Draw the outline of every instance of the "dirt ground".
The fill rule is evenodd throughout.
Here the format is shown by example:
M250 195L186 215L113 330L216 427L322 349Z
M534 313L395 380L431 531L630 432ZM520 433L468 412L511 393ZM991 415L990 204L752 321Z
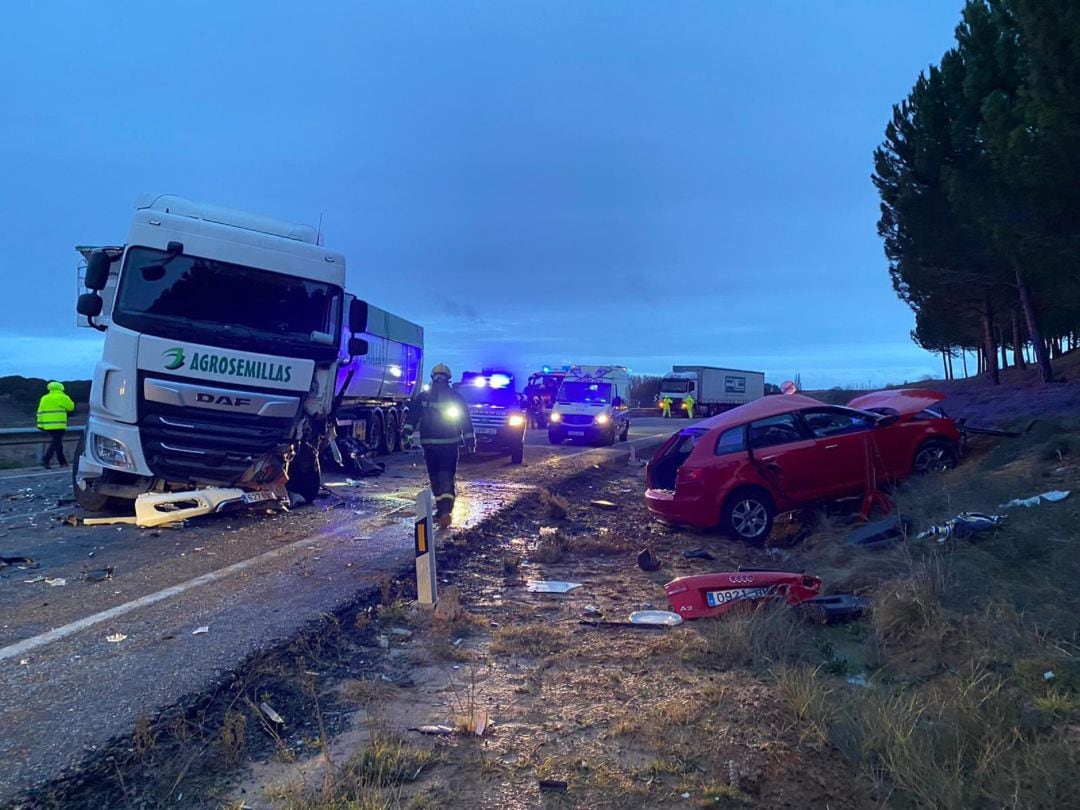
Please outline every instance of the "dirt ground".
M840 542L856 521L842 510L801 516L782 526L768 548L752 548L713 534L671 529L650 521L640 498L642 470L620 461L576 475L455 539L440 555L440 580L462 606L439 619L413 609L388 585L378 608L359 623L366 674L325 686L325 700L352 707L342 735L257 764L229 794L234 807L324 808L547 807L1053 807L1075 795L1080 679L1075 643L1080 626L1071 608L1080 515L1075 499L1010 513L1004 528L979 542L916 540L913 533L964 508L987 509L1009 497L1080 486L1075 424L1056 425L1018 440L980 439L959 469L897 489L897 502L914 524L908 542L877 550L853 549ZM660 630L583 624L583 620L624 620L634 609L668 608L662 584L674 577L742 566L811 572L824 578L824 591L856 591L874 604L868 619L825 628L768 607ZM523 584L533 578L581 583L564 595L528 593ZM648 546L663 568L649 574L638 567L635 556ZM715 559L687 559L684 552L702 547ZM447 734L423 734L416 728L440 725ZM612 501L614 510L589 505L596 498Z

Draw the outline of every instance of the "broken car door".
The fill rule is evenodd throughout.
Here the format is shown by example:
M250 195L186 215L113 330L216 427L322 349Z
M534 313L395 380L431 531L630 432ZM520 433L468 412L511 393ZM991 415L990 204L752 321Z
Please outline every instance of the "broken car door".
M867 458L867 439L871 434L874 420L869 416L850 409L835 407L805 409L799 413L809 433L817 442L821 450L821 466L817 472L820 486L819 498L843 497L861 492L865 486Z
M758 473L773 492L779 504L785 501L788 505L815 499L822 487L820 476L822 450L815 441L806 434L803 426L794 413L787 413L751 422L749 426L749 437L755 465Z

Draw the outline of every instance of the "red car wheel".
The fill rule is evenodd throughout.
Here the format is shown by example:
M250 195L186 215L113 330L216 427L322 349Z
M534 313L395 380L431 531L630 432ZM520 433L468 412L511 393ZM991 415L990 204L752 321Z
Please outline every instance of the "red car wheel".
M735 538L751 542L763 542L770 534L775 514L775 508L771 499L762 490L748 489L736 493L729 498L723 511L722 520L722 529Z

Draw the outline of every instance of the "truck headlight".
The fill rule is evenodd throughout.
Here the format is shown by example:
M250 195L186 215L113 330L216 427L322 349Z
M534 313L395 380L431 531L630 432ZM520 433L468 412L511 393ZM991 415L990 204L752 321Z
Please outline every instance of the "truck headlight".
M113 467L119 467L126 470L135 470L135 464L129 449L123 442L107 437L94 434L93 439L93 447L94 455L100 463Z
M558 423L562 421L562 417L560 413L556 412L552 412L549 417L551 422Z
M526 421L524 416L520 414L515 414L510 416L508 422L509 426L514 427L520 427L525 425Z
M610 417L606 414L600 414L595 417L595 422L600 425L607 425L610 421Z

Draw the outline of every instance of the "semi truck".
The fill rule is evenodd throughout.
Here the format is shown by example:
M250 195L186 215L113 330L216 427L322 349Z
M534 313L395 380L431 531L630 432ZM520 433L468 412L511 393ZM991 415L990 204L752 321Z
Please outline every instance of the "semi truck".
M367 343L367 354L351 357L348 352L349 334L347 328L342 331L340 361L337 374L337 402L334 412L335 431L339 437L344 434L363 441L380 456L401 450L401 428L405 420L408 403L421 384L424 328L403 318L369 304L367 308L367 327L359 336ZM356 298L346 293L347 307L351 307Z
M320 451L336 440L335 408L349 414L348 426L361 420L385 436L389 413L397 416L420 377L422 332L345 293L345 256L322 246L315 228L167 195L144 195L137 200L125 246L77 248L86 260L77 310L82 322L106 333L102 357L95 367L90 396L90 416L73 465L74 494L80 506L95 512L150 492L172 492L207 486L236 486L256 490L279 485L311 502L321 486Z
M688 395L693 396L695 416L710 416L757 399L764 396L764 372L759 372L694 365L676 365L669 374L664 375L661 382L660 399L669 398L672 402L672 413L688 415L688 409L685 401Z
M515 378L510 372L494 369L485 369L479 372L466 371L455 388L468 405L478 450L509 453L512 465L522 464L523 459L527 416L516 390Z

